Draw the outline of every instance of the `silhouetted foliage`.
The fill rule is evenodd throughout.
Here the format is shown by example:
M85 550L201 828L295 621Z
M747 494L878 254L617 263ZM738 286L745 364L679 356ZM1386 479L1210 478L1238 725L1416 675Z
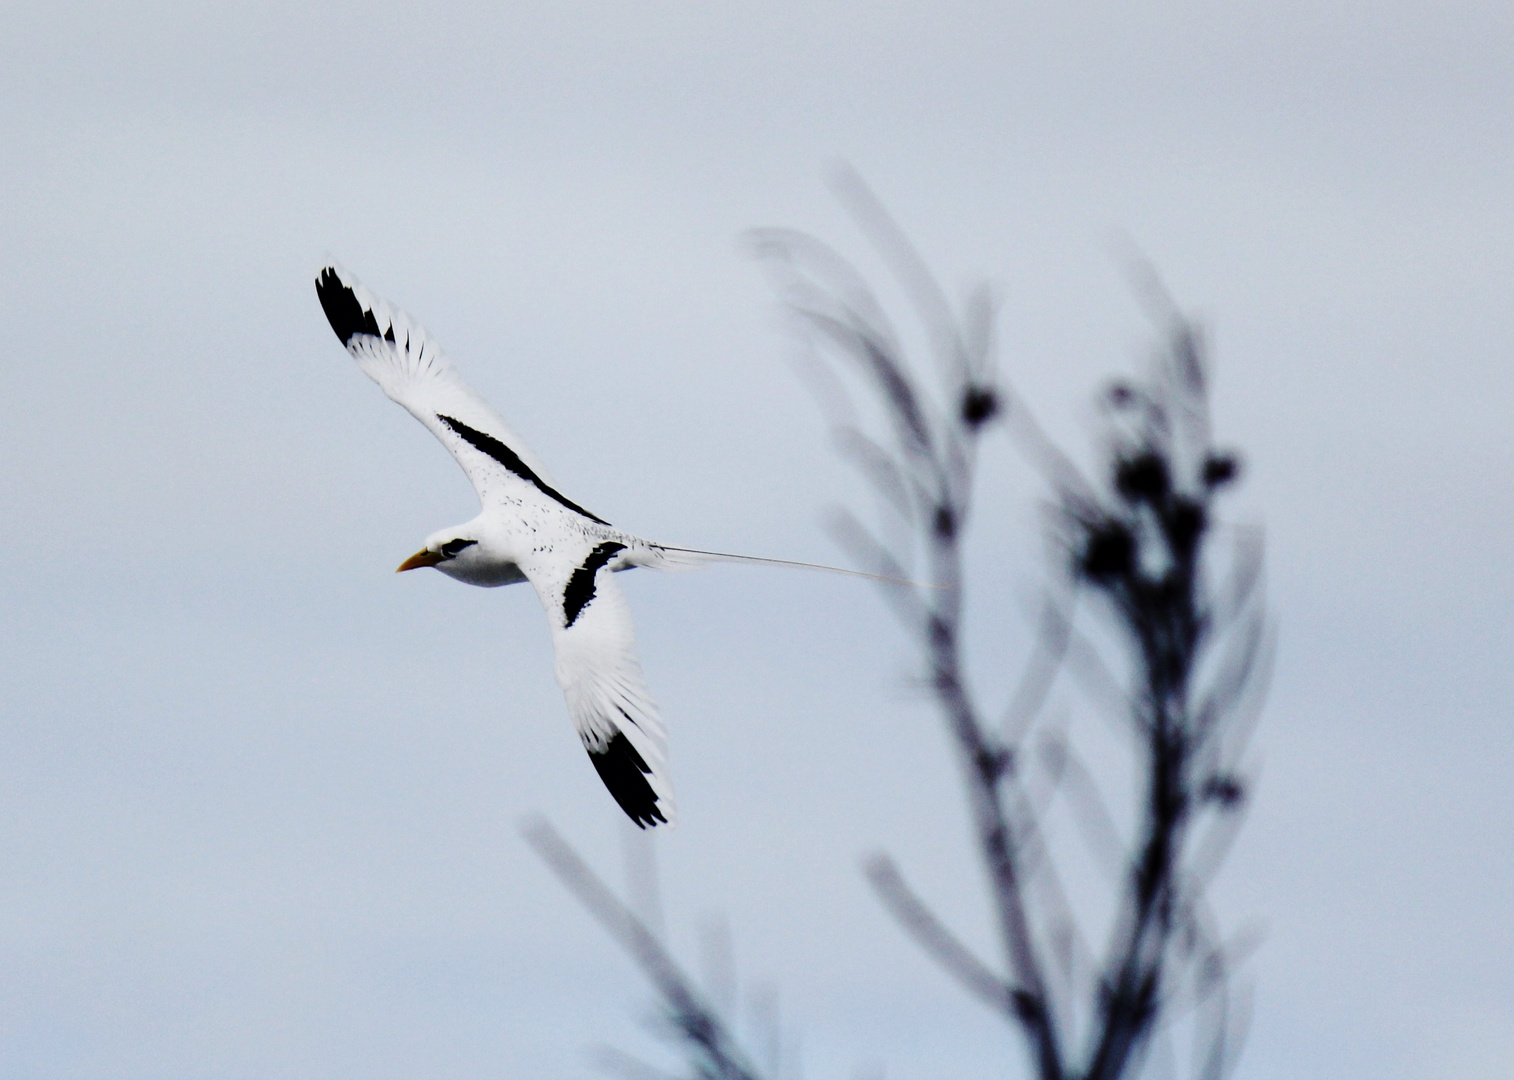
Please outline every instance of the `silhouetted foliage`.
M889 519L888 540L846 515L838 534L863 568L889 580L884 595L917 644L930 692L959 758L1002 955L997 965L978 956L934 914L886 854L869 857L864 870L878 897L907 933L958 983L1021 1031L1038 1080L1118 1080L1139 1074L1159 1031L1192 1016L1195 1077L1219 1080L1234 1064L1246 1017L1233 1003L1232 976L1242 946L1221 942L1203 894L1234 838L1248 791L1241 760L1266 681L1271 639L1259 588L1262 560L1259 532L1218 526L1214 499L1240 475L1237 456L1212 446L1203 340L1148 276L1143 283L1164 339L1145 381L1114 383L1102 397L1111 429L1100 476L1089 478L1052 444L996 369L989 294L975 293L959 315L885 212L855 177L846 176L843 195L916 309L929 338L935 377L912 364L875 294L845 260L810 236L774 229L754 238L816 352L876 406L884 431L876 437L849 420L838 425L837 444L870 483ZM1001 725L991 722L971 688L963 657L964 540L973 517L978 453L984 433L1002 426L1051 489L1054 563L1035 648ZM696 1077L754 1077L721 1026L650 936L550 834L538 829L532 842L657 985ZM1135 834L1122 839L1089 771L1065 737L1033 730L1062 667L1105 690L1137 747ZM1071 803L1093 847L1113 854L1119 899L1108 943L1097 956L1086 945L1058 880L1028 779L1037 760ZM1122 688L1100 650L1078 630L1080 607L1124 645Z

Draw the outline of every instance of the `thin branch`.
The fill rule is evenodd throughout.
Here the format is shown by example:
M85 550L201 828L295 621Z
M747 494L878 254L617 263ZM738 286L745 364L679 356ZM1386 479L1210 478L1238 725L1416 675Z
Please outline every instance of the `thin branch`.
M594 1063L605 1070L616 1074L627 1080L681 1080L681 1078L652 1066L611 1046L601 1046L596 1048L593 1057Z
M1012 1018L1016 1015L1014 989L968 950L939 920L909 887L891 858L882 854L876 854L865 861L864 872L880 900L906 932L953 977L966 989L999 1013Z
M554 873L637 964L665 1002L678 1033L696 1053L713 1080L759 1080L759 1075L747 1062L716 1013L706 1003L658 939L630 909L621 903L561 836L544 820L538 819L523 826L522 835Z
M980 847L989 873L1008 964L1018 987L1015 995L1016 1015L1029 1039L1033 1062L1044 1080L1063 1080L1063 1052L1055 1017L1055 1004L1049 997L1026 904L1020 866L1020 838L1004 808L999 785L1007 763L1004 752L987 737L962 681L958 651L957 586L961 576L956 533L937 529L932 535L933 566L938 579L954 586L927 625L924 642L937 698L962 760Z
M832 186L859 226L870 238L916 308L922 323L931 335L943 379L947 383L969 383L971 370L966 359L968 352L946 295L920 255L871 189L852 167L844 165L833 175Z
M909 581L913 574L896 556L850 513L844 510L838 510L829 515L827 527L834 540L849 553L854 562L871 569L883 594L906 626L917 627L927 622L929 610L918 589L906 584L895 584Z
M1043 754L1050 753L1059 772L1069 783L1064 789L1069 805L1073 808L1089 850L1106 871L1114 878L1129 871L1129 861L1125 844L1089 770L1064 739L1042 745Z
M1052 596L1047 596L1042 605L1031 655L1022 667L1021 676L1005 710L1000 736L1008 746L1015 746L1043 709L1068 651L1071 633L1071 620L1062 603Z
M882 499L901 519L910 520L920 492L912 491L903 471L889 454L872 439L854 427L842 427L835 430L833 440L839 454L853 465L869 482Z

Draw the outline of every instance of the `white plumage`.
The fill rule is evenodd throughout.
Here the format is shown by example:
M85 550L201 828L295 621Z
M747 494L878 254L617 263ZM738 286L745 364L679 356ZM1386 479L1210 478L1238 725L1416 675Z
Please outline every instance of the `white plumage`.
M656 545L621 531L569 500L550 482L540 462L490 406L463 382L442 352L417 323L372 294L341 268L330 264L316 278L318 296L332 328L365 374L430 430L455 457L477 491L483 509L473 521L434 533L400 570L431 566L472 585L493 586L530 581L547 613L554 644L556 677L564 692L573 724L607 788L628 816L643 828L674 821L673 795L667 772L667 732L647 691L636 655L629 606L612 573L638 566L673 568L726 560L803 567L812 565Z

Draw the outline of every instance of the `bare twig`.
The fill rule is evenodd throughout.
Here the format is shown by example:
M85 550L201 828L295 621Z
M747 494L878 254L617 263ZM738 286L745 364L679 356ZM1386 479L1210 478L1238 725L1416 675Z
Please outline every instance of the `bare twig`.
M1120 1080L1139 1068L1176 985L1193 986L1220 1018L1202 1038L1201 1073L1218 1077L1234 1059L1234 1026L1227 1018L1229 966L1199 917L1202 888L1232 839L1245 789L1237 765L1272 651L1256 593L1261 571L1259 535L1238 546L1228 590L1213 598L1205 573L1215 498L1238 474L1235 458L1212 447L1203 334L1179 312L1147 263L1134 267L1139 293L1160 326L1164 345L1145 384L1118 384L1105 395L1112 427L1106 484L1086 479L994 372L991 300L980 289L960 318L903 233L860 179L848 170L837 179L842 195L925 324L938 382L933 391L906 360L898 337L862 277L831 249L797 233L766 231L757 240L819 356L837 356L881 412L888 439L873 439L849 422L843 448L908 533L890 545L849 516L840 532L846 546L870 568L914 566L918 557L938 592L893 589L889 602L918 643L928 685L960 759L980 856L986 866L1008 977L998 977L954 938L881 855L867 869L878 895L911 936L965 987L1019 1024L1040 1080ZM1073 603L1047 599L1038 643L997 734L983 723L962 659L964 575L961 543L973 506L978 444L990 421L1003 417L1010 437L1053 490L1053 532L1075 589L1098 598L1113 639L1128 645L1128 685L1122 687L1096 646L1074 626ZM1138 737L1141 798L1130 843L1113 826L1088 773L1063 746L1050 763L1058 777L1071 770L1073 803L1104 861L1123 874L1119 909L1108 948L1081 1002L1065 982L1056 994L1046 982L1045 949L1059 955L1075 923L1042 839L1040 813L1016 757L1064 662L1079 670L1101 704ZM1075 1051L1070 1017L1093 1018ZM1211 823L1205 844L1193 843L1200 818ZM1212 674L1200 690L1200 668Z
M704 1080L760 1080L758 1073L748 1062L716 1012L707 1004L661 943L639 918L612 893L570 846L546 821L538 819L523 826L523 836L560 880L633 959L663 999L670 1020L693 1061L697 1076ZM617 1064L625 1066L628 1059L620 1058Z
M885 855L876 854L865 861L865 874L885 906L906 931L964 987L998 1012L1010 1012L1014 1009L1013 988L968 950L939 920L908 886L893 861Z

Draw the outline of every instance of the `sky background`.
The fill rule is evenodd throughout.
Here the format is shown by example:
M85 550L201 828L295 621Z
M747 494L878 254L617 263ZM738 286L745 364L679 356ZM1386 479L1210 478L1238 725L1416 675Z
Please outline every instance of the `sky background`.
M1514 407L1514 8L1506 3L767 3L337 4L7 4L0 19L0 833L0 1073L19 1078L593 1077L597 1043L652 1056L645 985L519 838L525 816L543 813L614 883L639 850L570 733L540 606L527 589L487 591L392 569L434 530L476 513L468 482L428 434L359 375L326 327L310 279L328 255L421 320L579 502L625 529L674 544L839 562L821 520L867 495L832 453L769 283L740 240L755 225L805 228L879 272L825 178L844 159L865 175L955 296L986 278L1001 292L1002 368L1060 440L1084 447L1097 435L1090 395L1111 375L1137 373L1152 335L1116 257L1133 240L1213 333L1217 434L1248 462L1230 517L1266 526L1279 663L1251 762L1258 780L1247 826L1213 896L1225 926L1266 930L1248 970L1255 1015L1237 1077L1506 1078L1514 1058L1514 715L1511 419ZM906 943L868 895L858 860L884 847L969 940L992 941L951 756L912 678L910 649L869 586L849 579L733 567L680 576L627 575L647 678L669 724L682 825L654 843L670 940L692 967L720 919L730 925L743 1014L777 995L787 1077L1018 1076L1015 1040ZM985 698L1001 694L1030 639L1025 610L1043 576L1034 479L1000 435L988 441L987 504L974 540L973 659ZM1080 730L1103 730L1072 687L1057 702Z

